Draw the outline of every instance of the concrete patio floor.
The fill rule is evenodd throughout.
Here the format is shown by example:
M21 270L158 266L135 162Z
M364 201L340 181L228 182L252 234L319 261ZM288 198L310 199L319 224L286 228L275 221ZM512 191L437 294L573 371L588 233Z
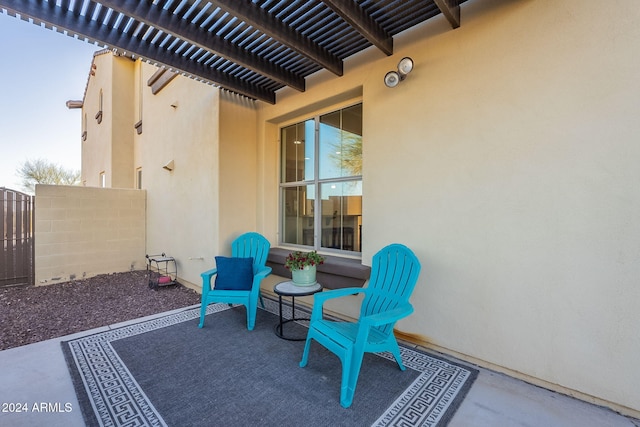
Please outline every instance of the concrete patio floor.
M165 313L16 348L0 351L0 426L25 427L80 427L85 425L62 352L60 342L184 310L180 309ZM594 405L538 387L496 372L480 369L479 376L450 423L450 427L484 426L497 427L521 426L568 427L640 427L640 420L623 416L609 409ZM23 409L26 403L26 412L15 412L18 408Z

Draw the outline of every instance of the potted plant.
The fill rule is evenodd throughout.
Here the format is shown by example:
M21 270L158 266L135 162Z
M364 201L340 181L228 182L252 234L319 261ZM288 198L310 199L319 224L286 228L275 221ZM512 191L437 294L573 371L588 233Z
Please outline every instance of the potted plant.
M316 266L324 263L325 258L314 251L309 252L295 251L288 255L285 261L285 267L292 272L292 281L299 286L309 286L316 283Z

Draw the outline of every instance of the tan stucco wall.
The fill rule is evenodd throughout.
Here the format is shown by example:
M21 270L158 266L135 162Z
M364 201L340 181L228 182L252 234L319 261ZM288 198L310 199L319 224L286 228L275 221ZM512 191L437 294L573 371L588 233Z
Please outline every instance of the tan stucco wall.
M92 73L89 77L83 103L82 114L86 119L86 140L82 142L81 149L82 153L81 178L83 185L94 187L100 187L100 172L105 173L107 187L110 187L111 173L111 152L112 128L111 124L113 117L110 113L105 115L105 111L111 112L112 106L112 98L106 95L110 92L113 70L111 65L113 61L111 53L106 52L95 55L92 62ZM97 122L96 115L100 110L100 94L101 88L103 93L102 102L103 119L101 123Z
M402 242L413 248L423 264L423 272L412 299L416 312L398 325L399 329L445 350L550 385L578 391L583 399L594 398L626 411L640 411L640 371L636 362L640 349L640 286L640 258L639 195L640 121L636 120L640 105L640 55L640 10L634 0L587 2L576 0L501 1L485 0L462 5L462 26L453 31L442 16L394 38L394 56L387 57L373 49L346 61L341 79L323 71L307 79L307 92L281 91L276 106L261 106L259 125L259 219L273 244L278 240L278 126L361 96L364 108L364 214L363 259L366 264L377 250L390 242ZM395 90L384 87L382 78L404 55L414 58L415 70Z
M82 114L87 116L86 126L87 138L82 143L82 179L83 185L95 187L101 186L100 173L105 172L106 188L134 188L134 176L131 171L133 166L133 126L135 122L134 102L135 88L134 72L135 62L127 58L115 56L109 51L95 54L92 64L93 68L88 80ZM102 120L99 124L95 116L100 109L100 91L102 91Z
M111 144L112 142L111 188L134 188L133 159L133 140L135 132L133 126L136 122L135 117L134 89L135 65L134 61L121 57L114 57L112 74L113 78L111 90L109 94L113 108L111 112L111 125L113 126Z
M146 254L165 253L176 258L180 282L200 287L200 273L214 266L215 255L230 253L230 243L240 233L256 230L256 193L257 171L255 102L233 95L197 81L179 76L154 95L147 83L158 68L140 61L134 62L108 54L95 56L96 75L90 77L84 106L91 106L100 88L107 87L114 95L107 111L103 115L102 127L109 116L116 125L108 124L109 135L102 128L92 131L99 134L86 147L83 163L83 175L87 176L86 185L98 186L99 171L107 170L107 186L123 185L132 188L136 183L136 170L142 169L142 187L147 190L147 231ZM101 79L100 69L108 69L111 81ZM138 134L133 125L142 119L142 133ZM175 168L170 172L162 167L172 160Z
M214 256L220 253L219 240L219 183L218 170L219 130L218 123L220 90L201 82L182 77L177 78L154 96L146 82L158 69L154 66L142 63L143 101L142 116L143 132L134 136L135 156L133 169L142 168L143 188L147 190L147 254L165 253L176 258L180 282L201 286L199 274L212 266ZM162 169L170 160L174 160L174 169L170 171Z
M233 239L244 232L257 230L256 225L257 200L256 195L257 185L257 145L256 141L257 123L257 116L254 102L222 91L219 120L220 126L220 138L219 155L220 159L219 168L220 197L219 199L221 248L225 253L230 254L230 246Z
M72 186L36 185L35 208L35 269L36 285L48 284L107 273L145 269L145 192L136 190L109 189Z

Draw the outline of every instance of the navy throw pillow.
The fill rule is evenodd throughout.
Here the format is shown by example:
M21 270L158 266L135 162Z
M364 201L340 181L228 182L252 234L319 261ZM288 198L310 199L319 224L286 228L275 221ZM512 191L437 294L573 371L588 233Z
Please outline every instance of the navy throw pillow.
M251 290L253 281L253 258L247 258L227 257L215 256L217 272L214 288L220 290Z

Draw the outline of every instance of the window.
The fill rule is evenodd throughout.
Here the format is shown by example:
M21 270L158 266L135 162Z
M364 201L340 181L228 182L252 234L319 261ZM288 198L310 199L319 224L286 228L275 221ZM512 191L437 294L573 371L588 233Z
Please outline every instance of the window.
M98 124L100 124L102 122L103 112L103 95L102 88L99 93L99 108L98 112L95 117L96 119Z
M305 246L315 249L332 250L343 252L361 252L362 210L362 103L333 112L317 116L281 129L281 243Z
M138 83L137 81L138 89L137 94L138 100L137 98L138 110L138 121L134 125L135 130L139 136L142 132L142 125L143 103L143 71L142 62L139 60L137 63Z
M87 137L87 117L86 113L83 114L82 125L82 141L86 141Z

